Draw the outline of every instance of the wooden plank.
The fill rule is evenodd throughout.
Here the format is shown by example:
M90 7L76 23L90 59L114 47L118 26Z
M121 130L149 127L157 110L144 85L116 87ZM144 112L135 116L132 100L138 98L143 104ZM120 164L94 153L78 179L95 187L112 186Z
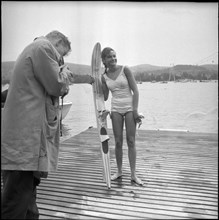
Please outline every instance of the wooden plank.
M60 147L59 166L57 172L50 173L48 179L43 179L38 188L38 196L37 200L40 213L40 219L61 219L65 218L76 219L176 219L192 218L205 219L217 219L218 215L218 141L217 134L164 131L145 131L139 130L136 138L137 158L137 174L146 184L142 187L138 186L130 182L130 171L128 157L128 150L124 132L123 161L123 175L122 179L111 182L111 189L107 189L102 177L102 166L97 129L91 128L79 134L62 142ZM117 171L114 152L114 143L112 131L109 129L110 160L112 173Z
M216 184L214 186L210 186L206 184L200 183L198 181L192 182L186 182L181 183L181 190L186 191L186 190L190 191L191 185L193 191L197 191L199 190L208 192L210 194L215 194L215 193L217 190L216 180L213 182L212 180L211 182ZM98 179L94 179L96 176L91 170L89 174L86 169L85 171L84 169L83 174L80 170L80 172L73 172L69 173L68 171L64 170L61 171L66 173L57 173L57 174L53 179L53 180L61 178L66 179L67 182L69 177L70 179L72 174L76 176L74 179L74 181L81 181L80 176L86 175L86 177L84 177L84 181L86 181L86 182L92 178L92 181L97 183L98 184L100 180ZM179 181L171 179L171 175L167 176L169 177L163 176L161 175L162 179L163 178L161 183L161 181L157 181L157 174L155 173L150 176L151 180L151 182L153 181L156 188L156 185L164 184L168 184L172 186L174 188L175 186L176 188L179 183Z
M99 196L99 192L87 193L87 191L79 190L78 195L70 195L70 199L77 199L77 202L79 198L82 194L83 199L89 200L89 204L91 204L91 199L95 202L97 207L100 206L105 206L111 209L115 204L118 210L127 209L133 209L135 213L137 211L141 211L141 213L148 212L149 209L153 209L160 210L172 211L173 215L173 211L180 212L182 208L186 205L187 202L191 202L191 200L178 201L177 199L169 201L167 197L163 202L159 197L155 197L151 196L147 197L141 197L141 194L136 193L136 191L120 191L120 194L115 195L111 196L111 199L106 198ZM194 203L194 209L203 209L209 213L207 214L215 215L216 213L214 205L206 204L199 202ZM61 191L57 190L55 195L53 193L54 198L59 195L64 197L68 197L67 190L63 190ZM51 197L47 195L51 193L48 191L52 191L55 189L50 189L47 187L44 188L47 190L42 193L46 194L46 199ZM137 199L133 205L133 200ZM176 215L178 216L182 214L181 213ZM122 204L126 206L121 207Z
M107 190L102 179L101 156L99 149L98 134L96 128L91 128L69 139L64 141L61 145L59 161L59 168L57 172L50 175L48 179L42 181L39 191L39 202L42 202L48 208L55 205L56 209L60 211L63 207L65 212L70 213L69 204L73 206L70 216L78 215L77 211L81 209L80 218L86 214L86 217L118 219L156 218L159 219L190 218L205 218L212 219L217 217L217 192L218 188L217 171L217 135L213 134L205 134L185 132L155 131L138 131L138 136L136 138L137 156L137 173L145 182L145 186L141 187L134 185L130 182L130 174L128 158L128 151L126 143L124 143L123 151L124 155L123 168L124 168L122 180L112 182L112 189ZM113 147L114 143L112 131L109 129L110 143L109 142L112 168L112 172L116 172L116 167L114 151Z

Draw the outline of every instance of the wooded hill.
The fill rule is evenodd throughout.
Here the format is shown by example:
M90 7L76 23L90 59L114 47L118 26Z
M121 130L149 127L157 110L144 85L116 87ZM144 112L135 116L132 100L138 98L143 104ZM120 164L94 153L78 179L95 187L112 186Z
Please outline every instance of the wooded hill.
M175 79L176 80L188 79L195 80L217 80L218 78L218 64L208 64L206 65L177 65L173 67L158 67L156 70L156 66L150 69L149 70L148 65L143 65L132 67L133 72L137 81L167 81Z
M130 67L135 77L136 81L164 81L173 80L175 75L175 80L185 79L200 80L218 80L218 64L211 64L196 66L198 65L177 65L173 67L157 66L146 64L139 65ZM9 83L15 62L16 61L10 61L6 62L2 62L1 72L2 80L2 84ZM79 74L91 74L91 66L87 65L68 63L66 63L69 67L72 72Z

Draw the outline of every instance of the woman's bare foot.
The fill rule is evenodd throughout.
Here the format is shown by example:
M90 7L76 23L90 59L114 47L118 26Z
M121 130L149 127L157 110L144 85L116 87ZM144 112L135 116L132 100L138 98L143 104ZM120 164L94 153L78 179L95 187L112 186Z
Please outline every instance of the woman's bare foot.
M143 186L144 183L141 181L141 179L136 176L135 177L131 177L131 181L132 181L139 185Z
M115 174L111 176L111 180L115 180L122 177L122 173L115 173Z

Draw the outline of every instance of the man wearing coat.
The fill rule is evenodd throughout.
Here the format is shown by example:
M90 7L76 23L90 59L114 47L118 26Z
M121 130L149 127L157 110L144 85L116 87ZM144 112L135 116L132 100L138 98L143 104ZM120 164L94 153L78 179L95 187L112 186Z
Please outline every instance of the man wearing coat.
M69 84L74 81L74 74L69 70L67 66L62 65L63 57L71 51L70 43L66 36L57 31L53 31L45 36L37 38L24 49L16 61L2 116L2 134L1 157L1 165L3 181L2 202L2 219L39 219L39 214L36 202L36 187L40 182L40 177L47 177L47 173L56 170L58 162L60 126L59 121L59 97L68 94ZM91 84L93 79L89 79Z

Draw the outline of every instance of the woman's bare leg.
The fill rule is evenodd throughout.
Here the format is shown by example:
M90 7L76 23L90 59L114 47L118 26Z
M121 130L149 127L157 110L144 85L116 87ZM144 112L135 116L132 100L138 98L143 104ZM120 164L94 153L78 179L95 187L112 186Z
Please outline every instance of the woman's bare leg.
M118 167L117 173L112 176L111 179L114 180L122 176L122 165L123 153L122 149L123 141L123 131L124 119L122 115L117 112L112 112L111 115L112 120L112 124L115 141L115 154L117 165L117 169Z
M138 184L143 185L142 181L136 176L136 148L135 144L136 128L136 124L133 116L133 112L127 112L125 116L126 134L127 143L128 147L128 154L130 166L131 174L131 180L132 180Z

